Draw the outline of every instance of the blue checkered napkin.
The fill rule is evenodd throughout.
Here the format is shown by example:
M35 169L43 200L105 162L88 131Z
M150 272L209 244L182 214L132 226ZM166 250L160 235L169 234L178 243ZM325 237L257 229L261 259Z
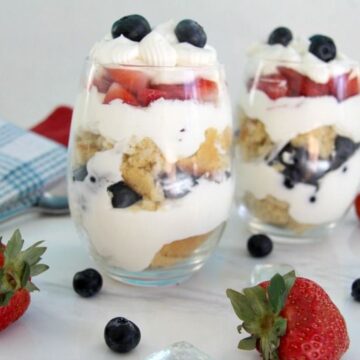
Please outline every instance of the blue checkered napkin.
M45 189L58 181L65 176L67 164L67 152L65 147L34 133L22 129L10 123L0 120L0 222L35 204Z

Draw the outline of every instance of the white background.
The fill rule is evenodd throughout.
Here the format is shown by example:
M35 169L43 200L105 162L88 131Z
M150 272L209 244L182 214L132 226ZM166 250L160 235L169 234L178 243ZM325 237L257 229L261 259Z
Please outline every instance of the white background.
M245 50L250 44L258 39L266 39L270 31L278 25L289 26L294 32L308 36L318 32L333 36L341 51L356 59L360 59L360 43L358 39L360 20L360 0L188 0L18 0L0 0L0 116L25 127L32 125L43 118L56 106L60 104L72 105L75 99L84 58L95 40L99 39L109 31L113 22L124 15L138 13L144 15L153 26L172 18L179 20L186 18L193 18L203 25L208 35L209 42L218 49L220 59L225 65L233 103L236 104Z

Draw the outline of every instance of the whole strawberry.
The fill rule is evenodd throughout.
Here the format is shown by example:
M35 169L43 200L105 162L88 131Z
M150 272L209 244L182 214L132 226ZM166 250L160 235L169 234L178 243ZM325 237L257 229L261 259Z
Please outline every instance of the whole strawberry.
M240 341L238 348L245 350L251 350L257 348L264 360L339 360L349 347L349 339L344 319L335 305L323 289L313 281L301 277L296 278L295 273L291 272L283 276L277 274L268 282L264 282L254 287L244 289L242 294L228 288L227 295L230 299L235 312L243 322L238 328L239 333L244 330L251 335Z
M358 194L355 199L355 208L358 219L360 220L360 194Z
M47 248L39 246L42 242L38 242L23 251L22 249L24 241L19 230L16 230L6 245L2 244L0 239L0 331L4 329L21 317L27 309L30 303L30 291L40 290L32 283L31 278L47 270L48 266L44 264L40 264L41 257Z

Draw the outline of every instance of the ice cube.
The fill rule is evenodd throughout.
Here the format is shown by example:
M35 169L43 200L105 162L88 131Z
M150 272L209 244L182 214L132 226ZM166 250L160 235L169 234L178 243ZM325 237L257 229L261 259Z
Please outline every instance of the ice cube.
M281 274L279 275L284 275L289 272L294 271L294 269L291 265L285 264L260 264L255 266L251 274L251 280L250 278L251 285L255 285L261 282L269 280L277 273Z
M152 354L144 360L213 360L209 356L202 352L191 344L185 341L181 341L173 344L167 348L160 351Z

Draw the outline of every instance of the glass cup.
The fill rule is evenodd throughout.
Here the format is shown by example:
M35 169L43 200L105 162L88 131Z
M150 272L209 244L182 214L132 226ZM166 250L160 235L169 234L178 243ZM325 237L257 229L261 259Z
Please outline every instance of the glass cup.
M234 185L232 169L232 119L229 99L224 80L224 73L221 67L164 67L105 65L88 62L80 93L74 111L70 143L69 192L71 213L82 237L86 240L93 258L112 277L126 283L148 286L168 285L180 282L202 267L217 245L231 206Z
M288 62L263 59L248 59L241 91L241 117L236 153L239 176L237 190L239 212L248 224L251 232L266 232L279 241L302 241L322 238L344 217L351 205L359 187L360 179L360 103L359 64L337 59L334 63L324 63Z

